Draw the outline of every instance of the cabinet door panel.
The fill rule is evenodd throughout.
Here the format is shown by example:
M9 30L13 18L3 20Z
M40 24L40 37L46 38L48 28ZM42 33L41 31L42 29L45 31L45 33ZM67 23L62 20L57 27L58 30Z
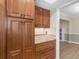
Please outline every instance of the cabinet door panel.
M25 12L24 11L24 2L26 1L22 0L7 0L7 12L8 16L10 16L21 17L21 13Z
M49 56L45 55L47 56L42 56L41 59L50 59L52 58L48 55Z
M49 28L50 26L50 11L36 6L36 7L35 11L36 9L35 13L35 26L38 27L45 28Z
M34 19L35 15L35 7L34 3L35 5L34 0L25 0L25 4L24 5L25 9L24 10L25 18Z
M34 44L34 36L33 38L34 32L34 26L32 22L33 21L28 21L24 23L24 28L23 32L24 30L23 35L23 49L26 49L33 46Z
M22 25L20 21L16 21L14 19L16 18L10 19L12 18L8 18L8 27L7 40L7 59L21 59L22 55L21 57L22 52L21 54L22 50L21 52L22 48Z
M16 51L11 51L7 56L8 59L22 59L22 54L20 50L14 50Z
M41 8L36 6L35 11L36 9L35 14L35 26L38 27L42 27L42 21L43 23L42 16L43 18L42 13L42 9Z
M35 57L35 54L34 47L35 49L34 44L34 28L33 21L27 20L29 21L24 22L23 25L23 59L35 59L34 55Z
M5 17L6 19L5 12L5 0L0 0L0 59L5 59L6 57L6 41L5 43L6 39L6 21Z
M32 49L24 50L23 53L23 59L35 59L35 53L33 49L31 48Z
M45 51L45 53L40 54L40 59L55 59L55 51L52 51L55 49L52 49L48 51Z
M43 26L47 28L50 27L50 12L49 11L44 9L43 12Z
M52 59L56 59L56 51L55 47L50 51L51 53L51 57Z

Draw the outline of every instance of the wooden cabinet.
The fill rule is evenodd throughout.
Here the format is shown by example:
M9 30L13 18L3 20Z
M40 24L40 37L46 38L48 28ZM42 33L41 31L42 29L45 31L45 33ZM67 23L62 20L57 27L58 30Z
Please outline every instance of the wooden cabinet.
M45 53L41 53L41 57L40 55L41 58L39 59L54 59L54 56L53 58L51 54L53 54L50 49L49 51L45 51Z
M34 36L33 38L34 32L34 28L33 21L32 20L28 20L16 18L8 18L8 27L7 31L8 29L7 36L7 59L31 59L31 57L35 55L34 52L35 54L34 50L35 46L34 48ZM31 47L33 48L30 48Z
M25 17L23 18L35 19L35 1L33 0L25 0L24 9L24 15Z
M34 3L35 5L34 0L7 0L7 15L9 16L18 17L25 18L34 19L35 13L35 7Z
M50 26L50 11L49 11L45 9L43 9L43 25L45 28L49 28Z
M36 49L30 48L26 50L23 50L23 59L36 59L35 54L35 50Z
M35 46L34 45L34 25L32 21L27 21L23 23L23 49L27 49L27 48Z
M35 26L38 27L45 28L49 28L50 26L50 11L36 6L35 11L36 9L35 16Z
M7 15L10 16L18 17L22 17L22 15L24 11L24 2L25 4L24 0L7 0Z
M0 59L5 59L6 57L5 53L6 55L6 48L5 50L6 44L5 46L6 42L5 44L6 38L6 22L5 9L5 0L0 0Z
M34 47L35 49L34 40L34 21L31 19L35 19L34 18L35 11L34 0L8 0L4 1L6 0L1 0L0 3L0 59L35 59L34 56L35 56L35 52L34 49L35 51ZM7 7L7 11L6 9Z
M56 56L56 46L55 41L51 41L49 42L41 43L36 45L36 53L37 59L57 59L55 58Z
M43 23L42 16L42 9L38 7L36 7L35 10L35 26L38 27L42 27L42 21Z
M14 18L8 18L8 27L7 40L7 59L21 59L22 58L21 54L22 56L22 25L21 21L18 21Z

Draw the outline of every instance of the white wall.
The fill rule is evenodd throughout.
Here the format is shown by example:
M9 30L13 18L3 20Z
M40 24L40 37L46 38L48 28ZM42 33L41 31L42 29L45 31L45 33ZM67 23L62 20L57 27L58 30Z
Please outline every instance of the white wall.
M35 28L35 34L45 34L47 30L48 35L49 34L54 34L55 36L56 32L56 26L57 16L57 12L53 13L54 12L50 12L50 28Z
M60 19L69 21L70 19L71 21L71 17L69 17L69 15L64 14L66 13L60 12Z

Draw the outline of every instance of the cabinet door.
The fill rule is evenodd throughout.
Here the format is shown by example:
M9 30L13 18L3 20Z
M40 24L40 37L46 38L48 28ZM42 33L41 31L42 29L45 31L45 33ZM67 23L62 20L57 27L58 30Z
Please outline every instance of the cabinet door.
M55 59L55 50L54 52L52 48L51 50L47 51L44 53L40 54L41 58L40 56L40 59Z
M35 50L34 52L33 48L29 48L31 49L23 50L23 59L36 59L35 56Z
M41 59L51 59L51 56L49 55L44 55L46 56L42 56Z
M23 0L7 0L7 14L8 16L21 17L21 15L24 11L24 5L25 1Z
M51 59L56 59L56 48L54 48L50 51L51 53Z
M23 25L23 49L26 49L30 47L34 46L34 26L33 22L29 20L29 21L24 22Z
M43 9L43 27L47 28L50 27L50 12L47 10Z
M5 43L6 39L6 21L5 17L6 19L5 12L5 0L0 0L0 59L5 59L6 57L6 41Z
M24 10L25 18L34 19L35 15L35 5L34 0L25 0L24 8L26 8Z
M22 50L21 52L22 48L22 23L15 18L8 18L8 26L7 39L7 59L22 59Z
M35 11L36 9L35 14L35 26L38 27L42 27L42 16L43 18L42 13L42 8L36 6Z
M23 59L35 59L34 56L35 54L34 47L35 49L34 44L34 28L33 21L29 21L31 20L24 22L23 25Z

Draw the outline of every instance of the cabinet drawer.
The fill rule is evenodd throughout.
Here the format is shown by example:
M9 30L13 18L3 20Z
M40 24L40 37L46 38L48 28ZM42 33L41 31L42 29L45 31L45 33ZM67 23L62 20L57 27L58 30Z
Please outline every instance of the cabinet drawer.
M55 43L51 41L51 42L42 43L37 45L36 47L36 51L37 59L55 59L56 54Z
M51 41L47 42L39 44L36 45L36 51L47 50L45 49L49 50L55 47L56 43L55 45L55 41Z

